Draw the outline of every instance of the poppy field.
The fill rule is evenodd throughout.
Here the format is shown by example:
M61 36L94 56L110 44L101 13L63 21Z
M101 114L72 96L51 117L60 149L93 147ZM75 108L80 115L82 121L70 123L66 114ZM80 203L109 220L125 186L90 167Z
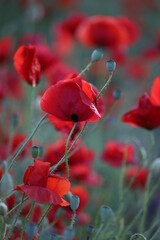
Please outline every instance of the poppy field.
M156 0L119 0L115 1L107 0L0 0L0 7L0 240L160 240L160 128L160 2Z

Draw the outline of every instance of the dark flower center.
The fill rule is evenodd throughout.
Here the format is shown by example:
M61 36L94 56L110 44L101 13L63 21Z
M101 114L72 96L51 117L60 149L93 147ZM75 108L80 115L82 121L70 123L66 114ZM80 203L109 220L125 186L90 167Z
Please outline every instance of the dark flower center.
M71 116L71 120L74 122L78 122L78 118L77 114L72 114Z

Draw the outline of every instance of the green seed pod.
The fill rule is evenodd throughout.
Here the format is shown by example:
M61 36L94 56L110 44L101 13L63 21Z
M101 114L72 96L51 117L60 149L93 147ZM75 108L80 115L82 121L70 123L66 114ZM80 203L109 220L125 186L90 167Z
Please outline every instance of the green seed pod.
M113 93L113 96L116 101L120 99L123 95L122 91L119 89L115 89Z
M73 212L75 212L79 206L79 203L80 201L78 196L75 195L71 197L70 202L70 206Z
M33 146L31 150L32 156L35 160L38 156L38 147L37 146Z
M116 67L116 62L115 61L111 59L112 60L107 61L106 65L107 69L109 72L109 73L113 73Z
M0 216L1 216L5 217L8 211L8 208L6 204L2 202L0 202Z
M102 205L100 211L101 221L104 222L108 217L110 213L110 208L108 206L104 205Z
M91 60L92 64L94 62L100 61L103 57L103 53L102 49L96 49L92 52L91 56Z

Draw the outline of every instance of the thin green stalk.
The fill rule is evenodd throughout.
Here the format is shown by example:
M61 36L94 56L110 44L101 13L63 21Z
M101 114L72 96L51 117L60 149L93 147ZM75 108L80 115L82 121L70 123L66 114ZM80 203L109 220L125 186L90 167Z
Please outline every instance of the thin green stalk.
M17 221L20 214L22 205L24 201L25 195L25 193L23 193L22 199L19 205L19 208L12 222L11 226L7 235L5 239L6 240L8 240L12 232Z
M150 239L151 240L155 240L157 239L155 238L160 236L160 228L158 228L156 232L154 234Z
M74 222L75 224L76 213L74 211L71 222L70 227L73 228Z
M68 155L76 143L79 138L80 138L84 131L87 125L87 123L86 121L83 127L72 144L69 149L67 153ZM64 155L57 164L50 169L50 174L52 174L65 160L65 155Z
M25 227L29 217L31 214L35 204L35 201L33 201L31 206L30 210L25 218L22 228L21 235L20 236L20 240L24 239L23 238L23 234L25 229Z
M65 148L65 159L67 171L67 180L69 177L69 172L68 157L68 145L72 135L75 129L77 122L75 123L74 124L68 137L67 140Z
M13 211L14 213L14 209L15 210L23 203L30 198L27 197L22 200L24 201L22 201L12 208L11 210L7 212L7 215L10 215Z
M48 114L47 112L39 121L36 126L33 130L32 132L22 145L18 151L15 156L12 160L12 161L9 166L8 169L8 171L11 169L18 156L19 156L25 147L35 134L43 121L47 116ZM1 183L3 178L3 176L0 182Z
M92 64L92 62L89 62L87 66L82 70L78 76L82 76L87 70L88 72Z
M39 228L43 221L45 217L48 213L52 207L53 205L54 204L50 204L46 209L38 224L37 227L38 225L38 229Z
M112 79L113 73L114 72L110 73L109 77L105 84L99 92L99 94L97 96L96 100L100 99L99 98L103 93L110 83Z
M35 91L35 87L31 87L31 94L30 109L30 132L32 132L33 124L33 119L34 105ZM33 138L31 139L32 143L32 147L34 145L33 142Z
M143 213L140 225L140 233L143 233L144 232L145 222L147 214L148 205L149 201L149 187L152 174L152 171L151 171L148 178L146 185L145 191L144 202Z
M140 210L133 219L129 225L125 228L124 235L124 237L135 224L137 221L138 223L138 220L142 214L143 213L143 209L140 209Z
M93 240L97 240L99 235L101 232L104 226L104 222L102 223L101 224L97 230L97 231L93 239Z

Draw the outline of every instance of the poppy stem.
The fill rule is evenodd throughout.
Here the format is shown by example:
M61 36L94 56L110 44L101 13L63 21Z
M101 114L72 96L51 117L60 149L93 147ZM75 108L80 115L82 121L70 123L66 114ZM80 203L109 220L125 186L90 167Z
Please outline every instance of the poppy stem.
M87 125L87 123L86 121L82 129L79 133L74 141L68 151L67 154L69 154L72 149L79 138L80 138L84 131ZM65 155L64 155L57 164L50 169L50 174L51 174L63 163L65 159Z
M72 229L75 222L76 214L74 211L73 213L71 222L70 226Z
M31 206L30 210L25 218L22 229L20 237L20 240L24 239L23 238L23 235L25 228L27 222L29 217L31 214L35 204L35 201L33 201Z
M22 205L25 199L25 193L23 193L22 199L19 205L18 203L18 206L20 206L14 219L13 220L13 221L9 230L8 234L5 239L8 240L13 230L18 218L20 214ZM15 208L14 209L15 211Z
M149 199L150 201L149 196L149 187L152 175L152 171L150 171L146 186L145 190L144 203L143 212L141 221L140 226L140 232L143 233L145 226L145 222L147 214Z
M8 171L11 169L18 156L19 156L25 147L35 134L40 126L41 124L47 116L48 114L47 112L39 121L36 126L33 130L31 134L30 134L26 140L22 145L18 151L15 156L12 160L12 161L9 166L8 169ZM1 184L1 182L3 178L3 176L0 182Z
M53 205L54 204L50 204L46 209L38 224L37 227L38 225L38 229L39 228L45 217L48 213Z
M67 180L69 177L69 172L68 157L68 147L69 141L75 129L77 122L75 122L69 135L67 139L67 140L65 148L65 159L67 171Z
M30 198L27 197L23 199L24 200L19 203L9 211L8 210L7 215L9 215L16 209L24 202Z
M105 84L101 89L99 92L99 94L97 95L96 102L98 100L101 95L102 95L104 91L109 85L112 79L113 73L114 72L110 73L109 77Z
M87 66L82 70L78 76L82 76L87 70L88 72L92 64L92 62L89 62Z

